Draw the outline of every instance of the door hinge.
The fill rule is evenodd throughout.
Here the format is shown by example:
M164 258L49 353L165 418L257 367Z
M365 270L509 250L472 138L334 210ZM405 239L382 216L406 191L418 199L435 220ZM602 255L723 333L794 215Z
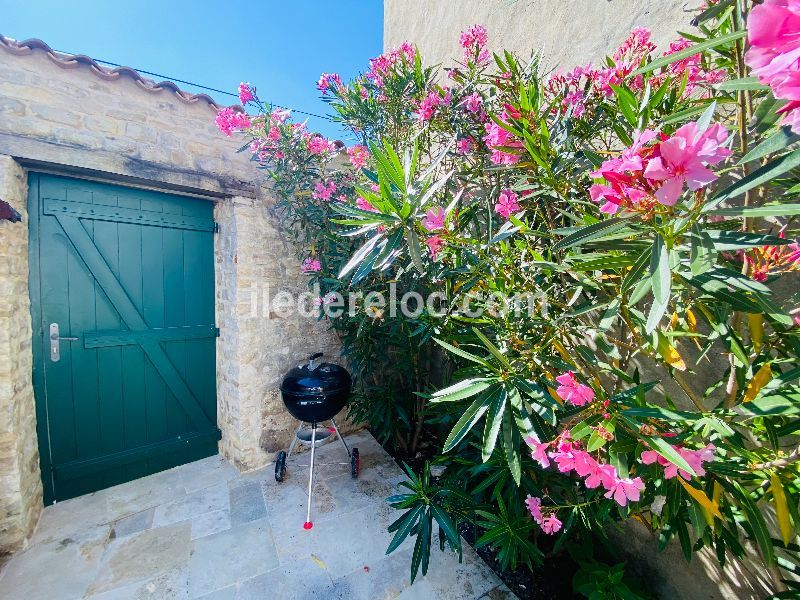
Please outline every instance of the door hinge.
M218 327L214 327L214 331L215 337L220 337L220 328Z
M215 233L219 233L220 231L220 226L218 222L214 222L213 228L213 232Z

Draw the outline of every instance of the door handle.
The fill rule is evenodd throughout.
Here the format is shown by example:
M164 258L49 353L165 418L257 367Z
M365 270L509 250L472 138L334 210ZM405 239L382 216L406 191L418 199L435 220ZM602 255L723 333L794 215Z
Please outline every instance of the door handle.
M58 323L51 323L49 327L50 351L50 358L51 362L58 362L60 359L60 340L69 341L77 341L79 337L61 337L59 334L59 327Z

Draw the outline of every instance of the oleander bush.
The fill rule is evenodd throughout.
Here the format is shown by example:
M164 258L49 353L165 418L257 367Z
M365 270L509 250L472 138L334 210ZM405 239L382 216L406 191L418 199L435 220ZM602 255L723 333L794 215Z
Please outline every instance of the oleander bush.
M320 313L338 333L358 383L352 411L384 440L412 457L423 439L439 440L439 477L409 469L407 492L389 500L402 513L390 529L395 535L389 552L414 535L412 578L427 571L431 543L460 551L463 527L477 528L477 547L491 546L505 569L536 564L571 538L601 533L610 523L633 518L647 525L662 548L675 537L686 557L709 547L721 563L755 545L777 589L796 588L787 575L798 570L800 385L800 321L796 271L800 270L796 196L800 188L800 5L794 0L718 0L696 15L696 34L683 34L664 51L657 50L646 29L635 29L611 57L567 72L546 70L538 56L525 60L508 52L489 54L486 29L477 25L462 33L463 60L446 69L428 66L410 42L371 60L367 72L347 84L334 74L323 74L317 86L345 128L360 142L345 149L261 102L250 84L240 86L241 101L251 112L225 108L216 119L222 131L247 136L253 157L272 178L277 211L296 240L311 286L318 286ZM396 310L384 300L411 292L425 299ZM334 315L346 295L356 308Z

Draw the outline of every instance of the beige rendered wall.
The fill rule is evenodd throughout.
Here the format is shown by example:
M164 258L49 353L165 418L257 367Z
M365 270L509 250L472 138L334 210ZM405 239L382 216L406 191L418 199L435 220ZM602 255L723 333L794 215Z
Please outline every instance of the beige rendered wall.
M461 31L474 24L487 26L490 50L513 50L524 58L529 57L532 51L543 53L546 65L568 67L592 61L597 62L616 47L633 27L644 26L652 29L654 41L662 46L674 38L677 30L686 30L700 0L384 0L384 48L392 48L407 40L418 45L427 64L450 64L462 54L457 40Z
M24 215L21 223L0 222L0 557L21 548L34 528L42 503L35 421L35 405L31 382L31 322L28 291L27 198L27 171L41 170L206 197L216 202L215 217L222 229L216 237L215 266L217 323L221 330L217 345L218 425L222 431L220 452L243 471L270 463L274 450L287 444L294 427L277 394L281 376L311 351L321 350L336 360L339 346L324 322L251 308L253 289L303 291L306 285L293 249L269 211L273 202L248 155L235 153L242 141L224 137L213 123L217 108L202 98L180 97L174 90L153 88L128 75L108 76L89 64L72 62L41 48L22 48L0 38L0 195Z

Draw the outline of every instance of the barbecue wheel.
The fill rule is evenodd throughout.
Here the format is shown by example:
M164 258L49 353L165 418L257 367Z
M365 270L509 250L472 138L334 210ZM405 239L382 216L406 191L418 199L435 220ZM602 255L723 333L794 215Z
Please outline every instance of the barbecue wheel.
M275 471L275 478L277 482L283 482L286 470L286 461L287 455L285 451L279 451L276 456Z
M358 477L360 469L360 459L359 452L357 448L353 448L351 454L351 475L353 479L359 478Z

